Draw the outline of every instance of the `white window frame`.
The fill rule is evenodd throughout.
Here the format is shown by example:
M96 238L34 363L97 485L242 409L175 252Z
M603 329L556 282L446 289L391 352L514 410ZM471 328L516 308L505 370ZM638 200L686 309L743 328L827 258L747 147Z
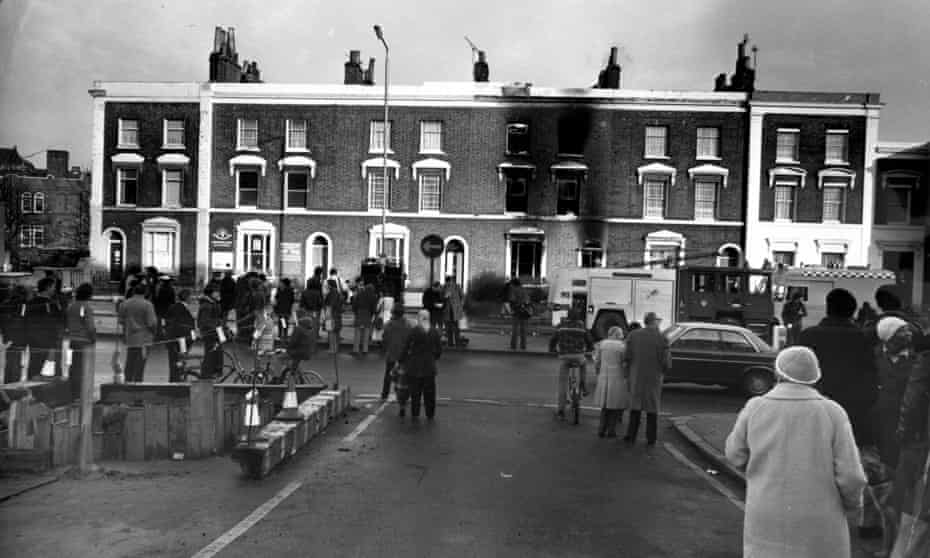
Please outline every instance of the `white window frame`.
M236 147L237 151L259 151L259 142L258 138L259 134L259 123L257 118L237 118L237 136ZM247 123L255 123L255 146L250 146L243 143L243 133Z
M308 147L309 125L308 121L304 119L287 119L285 123L286 152L301 153L309 153L310 151ZM297 123L302 123L303 130L302 139L303 137L302 145L291 145L292 132L296 132Z
M796 221L797 195L796 191L798 187L797 183L790 179L776 179L773 188L773 222L783 222L787 223ZM790 207L789 210L790 215L788 218L778 217L778 196L779 188L788 188L791 193Z
M410 229L405 226L394 223L388 222L384 228L384 240L402 240L403 244L402 263L402 271L409 273L410 265ZM369 257L376 258L380 256L378 249L382 237L381 232L382 228L379 223L369 228L369 244L368 253Z
M825 136L825 164L830 165L849 165L849 130L843 129L827 129ZM831 158L829 151L829 140L831 136L840 137L844 138L843 153L841 158Z
M120 262L123 264L119 267L121 272L125 271L126 262L125 259L127 247L127 238L125 232L121 229L117 227L108 227L102 232L101 236L106 247L106 269L108 274L112 273L111 262L111 253L113 241L111 236L114 232L121 237L120 241Z
M649 125L645 127L644 136L644 158L649 159L668 159L668 126L656 125ZM661 153L650 150L650 138L654 141L658 141L659 136L649 133L658 131L661 130L661 148Z
M844 222L845 210L846 209L848 184L834 181L828 181L823 184L822 191L822 222L835 224ZM827 190L839 190L840 194L838 213L838 219L828 219L826 212L827 203L826 196Z
M800 129L794 128L778 128L776 131L776 163L799 163L800 141ZM789 136L794 138L794 143L792 157L790 158L779 156L778 150L779 148L778 144L779 140L783 136Z
M29 191L25 191L20 193L20 212L24 214L34 213L34 194Z
M697 221L716 221L719 202L720 181L705 177L699 177L693 180L694 188L694 219ZM698 187L703 184L711 184L713 194L711 212L711 216L700 216L698 210Z
M126 207L134 207L138 205L138 200L140 192L141 172L140 168L132 166L121 166L116 169L117 173L116 178L116 194L115 205ZM123 176L128 171L135 172L136 190L136 203L127 203L123 201L125 196Z
M821 266L829 268L846 268L846 252L835 252L831 251L829 252L821 252ZM829 256L839 256L842 262L840 266L834 267L828 266L824 259Z
M682 234L667 230L662 230L647 234L645 238L643 258L644 264L644 268L651 269L664 264L650 264L652 257L652 253L656 251L666 251L675 250L679 259L678 263L683 264L685 260L686 237Z
M386 135L384 132L385 126L383 120L372 120L370 123L369 148L369 154L381 154L385 153L384 144L379 145L379 137L386 141L387 150L386 151L387 154L394 154L391 144L392 128L392 122L388 121L386 127Z
M234 267L237 273L244 273L250 271L243 266L243 259L248 250L245 244L246 237L252 235L264 235L269 237L267 248L265 255L265 269L260 271L270 277L275 276L276 262L275 256L277 253L277 234L275 226L267 221L255 220L241 221L236 227L236 239L234 257Z
M885 209L884 207L886 225L906 225L911 224L912 219L911 214L913 198L913 187L901 184L887 184L885 190L904 190L907 194L907 201L905 209L905 219L902 221L893 221L889 219L887 208L887 195L886 193Z
M161 169L162 180L161 205L164 208L179 208L184 204L182 203L185 174L183 168L173 167ZM168 182L168 173L173 173L175 172L179 174L178 192L176 204L167 204Z
M169 119L167 118L163 120L163 149L185 148L185 138L186 128L184 119ZM171 127L171 123L180 123L180 129L181 141L178 143L173 143L169 142L169 132ZM174 131L178 131L176 128Z
M720 127L712 126L702 126L697 128L696 133L696 160L710 160L719 161L721 158L721 131ZM707 142L712 142L713 148L713 154L709 155L701 155L702 141ZM702 137L702 132L708 132L709 130L714 132L715 137Z
M651 220L662 220L666 218L668 200L669 180L663 175L648 175L643 178L642 184L643 200L643 218ZM647 190L651 182L657 182L662 184L662 206L660 215L649 215L649 202Z
M444 180L441 172L421 172L418 177L418 209L420 213L430 213L437 214L441 212L443 203ZM428 179L436 179L438 182L438 208L424 208L424 182Z
M580 248L576 249L576 267L584 269L583 264L584 255L598 253L600 254L600 265L591 267L591 269L603 268L606 267L606 251L601 242L598 241L596 247L592 245L584 245Z
M20 248L42 248L45 244L44 226L36 224L22 224L20 231Z
M885 191L885 220L887 225L904 225L911 224L912 219L911 214L913 199L913 190L920 187L920 174L912 171L901 171L896 170L885 172L882 176L882 186ZM897 222L889 221L887 211L888 196L887 189L904 189L908 190L906 213L906 220L902 222ZM907 184L901 182L892 184L891 181L902 181L907 180Z
M259 178L261 175L259 171L253 168L235 168L235 206L238 208L258 208L258 193L260 190L260 180ZM254 172L257 178L256 189L256 201L255 205L240 205L240 177L242 172Z
M548 257L547 242L545 234L539 229L532 227L524 229L513 229L505 236L505 262L504 273L507 278L513 278L511 273L514 259L513 248L513 243L521 241L532 242L538 241L540 245L539 278L539 282L543 282L547 279Z
M150 251L152 250L150 234L161 233L165 233L173 235L173 241L171 258L172 262L172 268L166 269L162 266L157 266L160 272L175 274L180 270L181 234L181 227L179 222L173 219L161 217L144 220L141 224L142 237L141 242L142 246L141 259L143 267L152 266L156 265L150 257Z
M284 206L286 209L291 208L297 208L306 209L307 205L305 204L301 206L292 206L290 203L290 192L291 190L289 182L290 176L295 175L304 175L306 178L306 186L305 190L307 202L309 202L311 179L311 173L309 168L293 168L284 171Z
M125 149L135 148L139 148L139 135L140 127L138 119L124 119L120 118L118 121L118 128L117 147ZM127 125L130 123L134 123L135 129L135 143L127 143L123 142L124 136L124 132L128 132Z
M368 211L382 211L381 204L386 204L384 208L386 212L391 210L392 190L394 180L391 176L390 172L387 173L387 183L384 187L388 190L380 197L380 203L378 204L373 203L376 198L374 194L375 181L379 181L384 179L384 175L383 170L373 170L367 174L367 187Z
M419 152L422 154L444 154L443 147L443 121L437 120L425 120L420 122L420 137ZM432 148L426 147L427 127L431 125L438 125L438 147ZM432 135L436 135L435 131Z
M516 132L518 129L523 131L519 132L529 138L530 128L528 124L520 122L507 123L505 130L505 153L509 155L524 155L528 154L530 150L528 145L526 151L512 151L511 146L510 137L512 132Z
M327 244L327 248L326 261L319 265L323 268L326 274L333 266L333 243L332 239L328 234L321 232L314 232L309 235L305 242L305 277L311 277L316 266L312 258L313 244L318 238L323 239Z

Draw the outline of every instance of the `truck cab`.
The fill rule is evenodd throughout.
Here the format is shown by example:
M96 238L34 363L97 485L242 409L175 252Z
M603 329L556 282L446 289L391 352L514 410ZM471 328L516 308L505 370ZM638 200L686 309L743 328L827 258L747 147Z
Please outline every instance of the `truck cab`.
M678 275L677 306L677 320L734 324L752 330L766 340L771 339L774 314L771 271L731 267L689 266L680 269Z

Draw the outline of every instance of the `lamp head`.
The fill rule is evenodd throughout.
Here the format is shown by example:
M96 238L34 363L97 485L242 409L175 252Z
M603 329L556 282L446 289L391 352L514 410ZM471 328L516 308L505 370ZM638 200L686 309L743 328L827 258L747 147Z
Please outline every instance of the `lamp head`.
M382 29L380 25L374 25L374 31L376 35L376 36L379 40L383 40L383 38Z

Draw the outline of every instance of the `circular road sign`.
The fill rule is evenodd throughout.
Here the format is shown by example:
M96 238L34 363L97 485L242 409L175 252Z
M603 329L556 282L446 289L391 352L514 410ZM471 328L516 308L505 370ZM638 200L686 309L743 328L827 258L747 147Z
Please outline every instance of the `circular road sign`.
M441 256L444 249L444 245L442 237L432 234L424 237L421 241L420 247L423 254L428 258L436 258Z

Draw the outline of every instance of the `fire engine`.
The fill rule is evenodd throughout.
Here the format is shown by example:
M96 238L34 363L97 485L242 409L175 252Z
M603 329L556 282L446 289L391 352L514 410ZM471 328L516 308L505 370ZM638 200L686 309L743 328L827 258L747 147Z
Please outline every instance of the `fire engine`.
M833 288L843 288L853 294L861 307L863 302L867 302L879 312L873 295L880 286L897 284L894 271L846 268L804 267L802 268L787 268L773 273L774 310L775 316L780 318L783 306L796 293L800 293L808 315L804 319L804 326L815 325L826 316L825 298Z
M610 327L617 325L627 330L631 321L642 320L646 312L654 312L663 319L663 327L682 321L720 322L743 326L756 332L765 339L771 339L774 313L771 285L771 271L732 267L694 266L677 267L673 264L658 269L630 268L589 268L560 270L552 277L549 299L553 325L557 325L572 307L585 311L585 324L597 338L604 338Z

